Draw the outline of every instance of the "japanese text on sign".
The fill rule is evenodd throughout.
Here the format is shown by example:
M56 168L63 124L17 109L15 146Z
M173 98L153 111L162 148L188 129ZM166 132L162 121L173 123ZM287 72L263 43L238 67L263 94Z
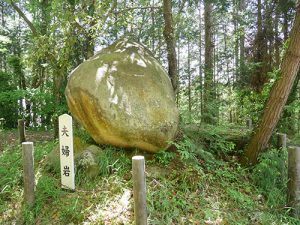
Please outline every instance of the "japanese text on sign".
M66 114L64 114L59 117L59 128L60 156L61 178L62 187L65 188L74 190L75 188L75 183L74 164L73 143L73 134L72 121L72 117Z
M68 157L70 152L69 147L70 146L64 146L63 144L61 151L62 149L62 155L66 155L64 156Z

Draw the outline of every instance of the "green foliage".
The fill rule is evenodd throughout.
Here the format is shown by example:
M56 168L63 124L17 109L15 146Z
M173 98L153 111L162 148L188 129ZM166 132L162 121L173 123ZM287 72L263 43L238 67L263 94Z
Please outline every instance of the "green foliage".
M194 176L195 174L182 169L181 173L171 172L168 176L168 180L164 177L160 177L158 181L158 188L157 186L157 182L150 182L148 186L147 193L147 205L150 212L149 219L149 224L179 224L184 221L188 223L192 221L201 221L201 215L195 214L192 219L186 212L193 213L196 208L203 204L203 199L198 197L197 198L197 193L193 192L198 188L193 189L193 191L189 189L190 185L187 181L187 177L193 176L193 180L196 184L196 187L199 187L200 183L200 176ZM149 179L151 180L151 176Z
M184 137L177 145L178 152L161 152L155 155L153 160L146 160L147 205L149 215L148 220L149 224L193 224L198 223L202 224L220 221L229 224L298 224L282 210L273 209L283 205L279 201L275 202L275 197L284 200L285 196L283 189L276 189L281 191L273 191L269 187L273 185L279 187L279 183L269 181L265 178L277 179L274 171L279 169L273 161L279 160L279 154L275 153L262 157L264 163L259 164L254 170L255 175L251 175L248 170L242 167L235 161L225 162L213 157L213 153L204 151L205 142L199 145L196 138L199 134L195 133L194 138ZM10 147L0 154L0 223L10 223L10 220L1 216L15 210L15 206L21 210L12 214L11 219L22 214L23 224L63 224L72 223L79 224L92 218L98 218L92 221L96 224L102 224L106 221L114 223L118 220L126 220L125 224L131 224L133 220L132 214L133 200L132 196L131 163L131 153L123 149L106 146L102 146L102 150L98 160L100 166L98 178L91 179L82 172L76 174L76 192L70 192L60 188L60 177L52 171L44 170L44 157L58 143L52 142L35 145L35 167L37 184L36 189L36 202L33 208L21 207L22 191L22 180L21 157L19 147L14 148ZM262 180L257 189L249 177L258 182ZM211 156L205 161L202 154L207 153ZM124 195L128 191L127 202L124 207ZM268 189L274 196L266 196Z
M35 161L39 161L38 162L44 159L46 155L50 153L55 147L58 143L58 141L54 141L52 142L43 143L41 144L39 143L34 146L34 157Z
M99 160L100 171L100 175L104 177L114 173L123 174L130 168L130 165L131 161L122 149L120 150L114 147L109 146L104 149L103 154L100 155Z
M186 137L182 140L182 141L178 143L174 143L175 147L176 147L179 154L181 160L186 161L195 162L197 161L196 154L197 153L203 152L203 150L197 147L191 140Z
M51 176L43 175L43 176L39 178L38 182L37 182L35 195L36 195L35 207L34 210L35 216L38 216L41 212L41 211L47 202L57 201L61 197L62 192L60 186L58 186L59 182L59 180Z
M71 221L74 223L79 223L83 220L85 216L83 212L82 214L82 210L84 209L80 199L78 198L80 197L74 197L69 200L67 205L62 202L61 203L61 217L60 221L63 223L68 223Z
M181 160L186 163L191 164L191 163L197 168L199 168L199 163L206 167L213 167L219 164L218 163L213 154L209 150L205 148L203 144L200 144L195 140L186 136L185 136L182 141L173 144L176 146L176 147L179 154Z
M5 122L4 127L11 128L15 127L17 125L18 113L19 105L18 107L18 102L22 97L24 93L22 90L17 90L16 88L11 81L13 75L11 74L0 71L0 109L1 107L0 114L0 118L4 118Z
M20 151L18 147L14 148L11 148L13 149L8 148L0 154L0 214L4 210L7 203L8 202L13 200L14 199L19 197L15 190L18 186L22 185L23 181L22 176L22 164Z
M107 146L100 150L100 151L96 156L96 164L98 165L93 165L91 169L92 170L92 176L89 176L89 168L85 167L85 165L79 165L76 169L76 184L84 186L90 188L90 186L93 186L94 182L101 177L101 179L116 175L120 176L126 174L130 169L130 165L131 161L130 160L123 149L119 149L109 146ZM87 185L90 183L92 185ZM96 170L96 175L95 173Z
M272 207L279 207L285 204L286 199L286 195L282 193L286 193L287 175L286 160L287 162L287 152L283 150L272 149L262 154L259 159L259 163L254 167L252 174L252 178L260 190L266 198L267 203Z
M229 188L226 190L228 195L235 203L235 204L240 205L240 208L243 209L251 210L251 209L255 208L255 204L253 199L249 196L243 193L239 190L233 189L234 188Z
M266 82L261 93L254 91L250 89L241 89L237 91L237 94L236 99L232 100L237 102L238 104L238 113L241 120L244 121L249 118L251 118L255 124L256 123L257 123L262 113L265 104L269 96L272 87L276 80L280 78L281 74L280 75L280 70L276 69L273 69L275 70L267 73L269 74L267 74L269 82Z
M86 130L82 127L75 127L74 132L74 136L80 137L80 140L87 144L95 144L95 142Z
M225 126L213 126L207 125L202 127L190 126L184 129L187 136L184 140L185 146L190 145L194 152L198 152L197 155L201 157L206 161L210 161L211 156L218 156L218 157L226 155L232 153L235 147L235 144L229 140L236 137L242 134L240 133L237 134L233 132L228 134L227 130L232 131ZM187 141L192 142L188 143Z
M161 151L157 153L156 152L155 156L154 156L158 163L160 163L162 165L166 166L176 157L176 153L172 152L165 151Z

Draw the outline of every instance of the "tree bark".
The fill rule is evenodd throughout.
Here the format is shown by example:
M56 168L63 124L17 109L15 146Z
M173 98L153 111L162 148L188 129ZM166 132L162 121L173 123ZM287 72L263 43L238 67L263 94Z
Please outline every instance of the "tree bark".
M204 81L203 102L204 100L203 109L203 122L210 124L215 124L216 122L214 112L214 105L213 107L215 93L214 92L214 87L213 64L213 53L214 47L213 43L212 24L212 4L209 0L205 0L204 3L204 10L205 32L205 56Z
M263 114L260 121L259 125L255 130L254 134L251 139L248 146L246 148L244 160L244 163L251 164L256 164L259 153L266 149L269 140L275 127L276 126L286 103L294 82L299 69L300 61L300 42L298 41L300 38L300 7L298 6L296 11L296 15L293 27L290 38L290 42L281 66L281 75L275 83L272 89L268 100L265 106Z
M245 13L244 13L246 8L246 4L245 0L241 0L239 4L240 4L239 7L240 12L242 12L242 14L243 15L239 16L239 23L240 29L239 27L240 32L240 36L239 45L240 49L239 56L239 72L244 71L245 67L245 27L243 21L244 21L244 17Z
M165 24L163 34L167 45L167 49L168 67L168 73L170 77L175 93L177 92L178 86L177 64L176 52L175 47L175 41L174 30L172 22L172 9L171 0L164 0L163 3L163 10L164 20Z
M280 118L279 123L277 127L280 127L280 130L287 134L288 135L294 135L297 131L295 120L296 120L295 115L295 111L294 109L292 110L285 107L283 110L281 120ZM287 100L286 105L287 106L288 106L294 103L293 102L297 100L298 88L299 81L300 77L300 71L298 71L296 78L293 84L293 86Z
M279 27L279 11L278 6L276 9L274 23L274 30L275 42L274 46L275 50L275 67L278 68L280 64L280 39L278 25Z
M19 15L21 17L22 17L27 24L30 29L31 30L33 35L36 36L37 34L37 33L36 29L32 23L22 11L12 0L10 3L11 5Z
M285 42L288 38L288 12L286 11L284 11L283 16L283 28L282 26L283 33L283 37L284 35L283 39Z
M190 51L190 41L188 37L188 48L187 65L188 82L188 109L189 117L189 121L190 123L192 118L191 115L192 108L191 89L191 63L190 56L191 58Z
M236 1L234 1L233 17L234 19L233 24L234 22L234 32L235 36L234 47L234 55L235 71L232 84L233 83L240 80L239 69L239 38L240 40L239 33L239 17L238 12L239 8L238 4L240 4Z
M178 79L180 79L180 55L181 41L180 43L181 37L181 32L179 31L177 42L177 71ZM177 106L179 109L180 105L180 84L178 84L176 95L176 100Z
M253 47L254 55L253 59L254 63L258 63L257 64L253 74L251 78L251 85L254 90L258 93L262 93L260 92L262 91L264 84L268 81L267 72L269 72L271 68L268 67L268 59L267 55L268 51L268 45L266 35L266 25L264 24L262 11L262 0L257 0L257 31ZM266 11L264 15L267 15Z
M198 45L199 51L199 85L200 103L200 108L201 116L203 113L203 83L202 66L202 22L201 7L202 1L200 0L199 3L199 47Z

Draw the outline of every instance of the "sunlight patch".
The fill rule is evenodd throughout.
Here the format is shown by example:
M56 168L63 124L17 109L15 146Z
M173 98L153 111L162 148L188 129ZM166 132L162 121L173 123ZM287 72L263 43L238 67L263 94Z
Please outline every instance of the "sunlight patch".
M88 221L87 221L82 224L86 225L98 223L103 224L132 224L132 220L133 212L131 200L132 202L132 192L128 189L124 189L123 193L120 194L115 196L112 200L105 202L105 205L97 205L95 209L93 214L92 214L88 217Z
M144 61L140 59L137 59L137 65L138 65L145 68L147 67Z
M132 53L130 56L131 63L133 63L135 58L135 53Z
M96 77L96 81L97 83L100 82L101 82L101 81L105 75L107 71L108 67L108 64L104 64L103 66L97 69Z

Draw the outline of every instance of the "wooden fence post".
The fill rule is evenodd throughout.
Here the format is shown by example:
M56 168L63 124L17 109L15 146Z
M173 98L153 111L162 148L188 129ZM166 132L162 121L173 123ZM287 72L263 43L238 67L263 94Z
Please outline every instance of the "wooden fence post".
M0 118L0 130L4 129L5 118L4 120L4 118Z
M22 151L23 169L24 189L24 199L28 206L33 206L34 204L35 199L34 190L35 184L34 165L34 158L33 154L34 152L33 143L31 142L23 142L22 145Z
M281 155L283 156L285 153L287 146L287 135L283 133L277 133L277 141L276 145L277 149L279 149ZM285 181L286 175L285 173L286 169L286 164L285 159L284 161L282 156L282 159L280 163L280 167L281 179L282 182Z
M252 120L253 119L247 119L246 122L247 128L251 130L253 129Z
M291 208L291 212L293 216L300 219L300 192L299 194L300 188L300 147L290 147L288 150L288 185L287 202L287 206Z
M146 195L146 191L145 170L145 163L144 156L133 156L132 159L133 182L133 186L134 206L134 210L135 224L138 225L147 225L147 216Z
M23 119L19 119L18 122L19 139L19 141L20 145L21 144L26 141L25 134L25 121Z
M287 135L283 133L278 133L277 136L277 148L280 148L285 149L287 146Z

